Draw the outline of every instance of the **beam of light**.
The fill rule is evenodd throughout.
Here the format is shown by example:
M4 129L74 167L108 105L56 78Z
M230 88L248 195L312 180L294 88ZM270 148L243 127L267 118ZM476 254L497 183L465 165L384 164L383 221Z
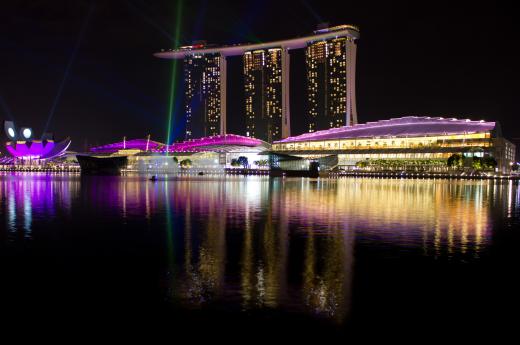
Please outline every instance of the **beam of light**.
M200 37L204 24L206 18L207 8L207 0L203 0L197 7L197 12L198 12L196 20L192 30L192 36L191 42L202 39Z
M10 120L14 121L14 118L10 109L5 101L5 100L0 94L0 105L2 109L7 116Z
M149 24L157 30L170 41L173 42L175 41L175 38L169 33L165 30L151 18L145 14L144 14L142 10L133 4L129 1L126 2L127 5L133 13L138 15L141 16L144 21Z
M263 41L251 30L251 26L261 18L264 13L265 8L262 1L253 1L248 3L249 5L246 12L239 16L234 28L225 31L232 34L233 36L237 37L241 40L245 40L249 43L260 43ZM234 42L237 43L242 43L240 42Z
M324 21L322 17L317 13L307 1L308 0L301 0L301 1L304 6L310 13L315 19L317 22L318 23L323 23Z
M171 144L171 129L172 123L174 116L174 105L176 93L177 61L177 59L172 59L172 67L170 85L170 90L168 110L167 135L167 139L166 141L167 145ZM176 8L176 21L174 41L174 46L175 48L179 47L181 24L183 0L178 0ZM169 153L166 151L166 155Z
M53 117L58 103L61 97L62 92L68 78L69 73L74 60L79 50L82 41L86 31L89 21L94 9L93 0L90 4L88 12L83 22L79 35L65 70L62 80L59 86L57 94L55 98L47 119L44 129L43 133L47 132L48 127Z
M93 94L95 93L102 97L110 98L112 104L119 104L123 109L127 110L131 113L135 114L136 118L142 119L144 117L158 123L162 117L159 113L164 112L164 105L157 99L143 93L143 91L135 87L129 80L121 78L117 75L109 68L105 68L101 65L94 66L105 76L109 77L113 84L107 87L108 83L100 83L88 78L83 78L79 75L69 75L69 82L73 82L83 88L88 92ZM23 44L15 44L11 43L5 48L16 52L24 62L29 62L40 68L45 68L49 71L55 73L59 73L63 71L62 66L48 59L48 56L42 54ZM10 109L5 107L6 112ZM2 101L0 98L0 108Z

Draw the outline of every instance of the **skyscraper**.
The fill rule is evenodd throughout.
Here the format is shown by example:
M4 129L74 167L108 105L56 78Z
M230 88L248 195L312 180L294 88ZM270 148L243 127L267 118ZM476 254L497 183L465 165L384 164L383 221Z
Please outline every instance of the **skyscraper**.
M357 123L357 115L355 101L355 60L356 48L353 38L346 36L311 42L307 45L306 52L308 104L309 132L337 127L352 125Z
M245 52L243 56L244 66L245 99L246 113L246 135L270 142L282 139L282 48L272 48L267 50L266 49Z
M246 120L245 135L271 142L291 136L290 85L290 51L306 48L310 131L357 123L355 95L355 70L356 48L355 42L359 37L359 29L352 25L342 25L331 27L321 25L319 29L315 31L311 35L277 41L251 44L237 44L221 46L209 45L202 41L195 42L191 45L162 51L154 55L160 58L184 60L186 113L186 139L227 133L226 97L227 57L242 56L244 64ZM302 121L300 116L295 120Z
M186 134L185 136L187 140L201 137L217 135L221 133L221 82L220 78L221 72L221 56L217 53L211 54L194 54L185 56L184 63L185 97L186 127Z

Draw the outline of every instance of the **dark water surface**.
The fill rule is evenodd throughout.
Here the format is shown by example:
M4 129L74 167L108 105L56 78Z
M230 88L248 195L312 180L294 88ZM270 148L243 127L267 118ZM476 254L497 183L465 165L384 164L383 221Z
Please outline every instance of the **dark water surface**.
M130 327L159 328L164 331L220 332L215 335L287 333L296 336L323 334L347 337L380 332L407 333L417 329L427 335L454 331L459 333L508 332L518 324L518 255L520 224L520 194L516 183L508 181L407 180L351 178L335 179L270 179L262 177L225 177L171 178L152 183L142 176L110 177L81 177L77 175L4 174L0 178L0 213L3 219L0 229L0 266L2 310L14 323L51 323L57 327L73 324L90 326L122 321Z

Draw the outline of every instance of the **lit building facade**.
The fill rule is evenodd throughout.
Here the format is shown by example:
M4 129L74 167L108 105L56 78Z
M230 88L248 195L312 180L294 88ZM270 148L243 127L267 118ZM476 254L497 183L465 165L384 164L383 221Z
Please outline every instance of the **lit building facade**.
M334 77L325 79L329 85L325 86L316 78L316 91L326 88L329 95L325 100L335 114L342 113L341 120L332 121L333 126L330 125L330 119L326 119L323 128L357 123L355 96L355 65L356 47L354 42L359 38L359 29L352 25L341 25L333 27L325 27L315 31L311 35L277 41L217 46L200 43L162 51L153 55L165 59L183 59L185 64L186 112L187 122L186 139L227 133L226 114L227 56L241 56L244 60L247 128L244 133L250 137L256 137L269 142L289 137L291 133L290 88L290 50L307 49L317 42L326 42L327 52L334 52L327 61L331 62L334 66L327 69L327 73L334 70ZM314 117L318 124L312 130L322 129L321 120L330 113L323 111ZM211 86L204 89L204 82ZM204 80L203 75L211 77ZM263 57L263 63L258 63Z
M310 42L306 49L307 83L309 132L357 124L357 116L355 96L355 68L356 46L352 37L346 36Z
M273 48L266 50L258 50L245 52L243 56L244 70L245 103L246 117L246 136L260 139L264 141L269 142L282 139L282 48Z
M36 139L31 128L27 127L22 127L18 130L13 121L4 121L4 128L5 134L8 140L5 144L6 149L11 157L2 157L0 163L10 165L36 165L45 164L60 157L64 156L71 143L70 137L58 142L55 141L52 134L46 133Z
M364 162L398 163L398 167L408 167L416 169L418 164L429 170L442 171L447 169L446 160L455 153L465 157L493 157L497 163L497 172L509 173L515 161L515 145L503 138L499 124L494 122L464 120L452 118L415 117L411 116L324 130L292 137L273 143L272 152L283 156L302 158L304 161L292 159L287 164L306 168L310 161L318 161L323 168L337 168L349 170Z
M223 172L225 168L233 168L232 161L242 156L247 158L249 167L267 170L267 156L264 152L269 151L270 145L258 139L230 134L193 139L169 145L148 139L138 139L126 140L95 147L90 149L92 156L96 157L115 156L126 156L128 160L127 171L166 173L176 173L182 171L189 172L191 168L207 172ZM190 168L179 169L181 162L187 158L190 162ZM177 157L177 161L173 161L173 157Z
M187 140L221 134L221 61L222 57L217 53L211 54L199 54L187 55L184 59L185 101L186 127L185 139Z

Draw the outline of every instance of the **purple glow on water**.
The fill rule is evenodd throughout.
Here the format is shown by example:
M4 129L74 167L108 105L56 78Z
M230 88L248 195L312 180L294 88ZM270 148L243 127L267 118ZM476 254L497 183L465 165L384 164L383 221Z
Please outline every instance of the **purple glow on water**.
M86 176L59 174L0 173L0 210L5 216L4 226L0 228L0 245L3 282L0 286L8 306L17 311L23 302L24 312L53 309L75 321L86 312L107 311L111 316L138 318L158 314L162 319L174 315L198 326L210 315L209 322L225 327L240 318L258 328L257 318L248 319L253 312L279 323L280 315L298 330L303 319L309 327L324 323L336 326L360 322L381 327L396 319L396 329L401 330L403 320L408 324L417 318L429 328L439 318L449 318L450 324L466 317L471 323L498 318L497 307L517 296L518 287L513 273L518 265L515 254L520 218L520 194L514 182L467 180L319 179L273 179L253 177L227 177L161 178L153 183L144 176Z

